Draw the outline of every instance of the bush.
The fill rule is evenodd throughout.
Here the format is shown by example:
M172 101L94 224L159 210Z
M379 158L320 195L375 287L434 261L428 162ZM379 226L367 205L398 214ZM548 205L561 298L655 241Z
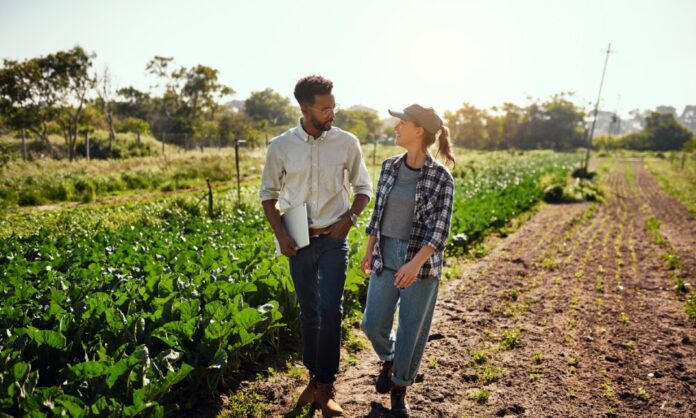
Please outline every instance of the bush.
M19 206L35 206L43 204L46 200L35 190L25 190L20 193L17 202Z
M544 189L543 194L543 200L548 203L562 203L564 196L564 191L562 185L553 185Z
M596 176L596 172L588 171L583 167L573 170L572 174L570 175L574 178L587 179L592 179Z

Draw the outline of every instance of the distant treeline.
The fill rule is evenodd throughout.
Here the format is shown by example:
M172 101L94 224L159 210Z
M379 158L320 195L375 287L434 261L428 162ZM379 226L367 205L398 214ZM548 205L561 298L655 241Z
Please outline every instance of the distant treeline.
M603 135L594 139L593 144L596 148L613 149L656 150L661 151L682 149L692 151L696 150L696 144L693 133L681 124L677 122L673 113L665 113L651 112L645 119L645 124L642 131L624 134L619 136Z
M234 88L220 83L217 70L204 65L190 67L178 66L171 57L156 56L145 65L145 71L152 76L154 85L146 92L131 86L114 88L108 67L99 72L93 70L94 55L77 46L71 49L21 61L5 59L0 70L0 134L10 134L24 140L33 139L32 150L50 148L49 135L59 135L64 138L66 154L70 159L85 154L87 138L96 131L107 132L108 142L91 157L119 157L112 144L117 132L134 134L139 139L142 134L151 135L162 141L188 147L204 144L226 146L238 139L244 140L248 146L262 145L269 138L296 124L300 115L299 108L289 99L270 89L252 92L246 100L233 102ZM570 149L588 145L588 118L584 110L571 101L571 94L558 94L545 102L535 102L523 107L510 103L486 111L465 103L459 110L444 113L455 145L475 149ZM671 115L655 114L643 132L610 139L604 138L598 144L607 147L626 147L642 149L678 149L691 139L690 133L678 124ZM393 126L389 120L380 120L376 112L368 108L358 106L338 112L335 125L353 132L365 143L393 137Z

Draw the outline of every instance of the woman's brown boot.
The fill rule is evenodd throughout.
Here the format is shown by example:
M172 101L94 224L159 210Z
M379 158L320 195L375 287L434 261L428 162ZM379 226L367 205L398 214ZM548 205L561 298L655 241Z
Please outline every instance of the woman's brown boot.
M391 400L391 415L397 418L405 418L410 417L410 410L408 405L405 400L406 392L406 386L402 386L394 384L392 387L390 396Z

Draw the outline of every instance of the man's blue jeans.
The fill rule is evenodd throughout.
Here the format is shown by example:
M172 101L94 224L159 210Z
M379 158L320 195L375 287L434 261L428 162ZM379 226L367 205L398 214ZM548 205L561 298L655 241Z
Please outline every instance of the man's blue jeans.
M407 386L414 383L428 338L438 292L439 280L435 278L418 279L405 289L399 289L394 284L394 275L405 263L408 241L382 236L380 240L384 264L381 274L372 273L368 287L367 301L361 324L361 328L371 342L376 353L382 361L393 361L393 369L392 381L398 385ZM392 329L397 303L399 307L397 330L395 334Z
M339 240L327 234L310 238L310 245L299 250L298 254L289 258L290 272L300 307L300 315L303 346L303 363L311 373L313 380L322 383L334 383L339 368L341 335L341 326L343 315L342 305L348 257L347 239Z

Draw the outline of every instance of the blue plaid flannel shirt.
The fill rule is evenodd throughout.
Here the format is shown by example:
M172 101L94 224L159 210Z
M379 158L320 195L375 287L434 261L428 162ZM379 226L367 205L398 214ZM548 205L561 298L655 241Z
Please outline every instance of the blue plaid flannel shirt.
M406 261L411 260L423 245L430 245L436 250L420 269L417 279L441 277L444 260L444 251L450 230L454 191L454 180L447 168L438 162L428 153L419 179L416 186L416 202L414 210L414 221L412 226L408 244ZM381 219L386 199L394 184L400 167L407 153L405 153L387 159L383 162L378 183L374 210L369 224L366 229L366 233L376 237L371 269L378 274L382 272L383 262L380 246L380 231Z

